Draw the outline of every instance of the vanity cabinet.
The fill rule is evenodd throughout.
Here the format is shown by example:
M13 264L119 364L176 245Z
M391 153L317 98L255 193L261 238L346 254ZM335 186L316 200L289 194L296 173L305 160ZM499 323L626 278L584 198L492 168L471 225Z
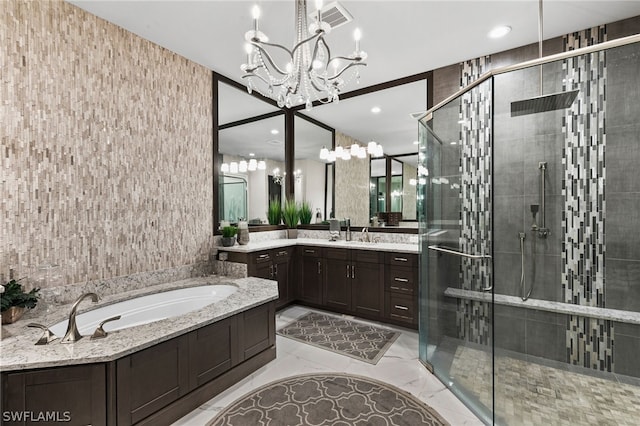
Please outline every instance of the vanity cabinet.
M385 253L385 260L386 267L384 284L385 296L385 305L386 319L392 322L414 327L417 326L418 316L418 255L414 254L397 253Z
M324 305L331 308L360 315L368 318L379 319L382 315L384 307L384 298L383 277L384 269L382 252L372 251L330 248L326 250L326 256L327 271L324 286Z
M106 368L105 364L92 364L10 373L3 373L2 378L2 420L0 424L6 425L47 424L58 424L107 426L107 402ZM33 417L29 419L24 419L27 413ZM41 416L48 416L46 422L44 417L37 420Z
M301 301L318 306L323 304L323 287L325 271L324 249L319 247L307 246L300 246L298 249L298 254L297 258L299 263L298 274L298 281L296 298Z
M293 266L292 257L293 259L294 248L290 247L288 248L274 249L261 251L249 254L248 275L278 281L279 298L276 302L276 309L286 306L294 300L294 292L292 288L291 281Z

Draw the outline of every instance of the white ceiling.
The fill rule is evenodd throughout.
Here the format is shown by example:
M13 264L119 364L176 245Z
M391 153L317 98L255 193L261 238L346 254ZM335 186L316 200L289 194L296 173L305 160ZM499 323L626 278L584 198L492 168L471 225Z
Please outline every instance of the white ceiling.
M362 29L361 48L368 52L367 66L361 69L360 85L350 87L347 91L423 72L472 58L536 42L538 37L538 0L506 0L500 1L466 0L379 1L363 0L346 0L339 2L354 16L354 21L334 30L326 37L335 54L347 54L353 49L352 32L357 27ZM251 7L257 2L262 10L260 27L274 42L289 45L293 43L294 15L294 1L259 0L255 1L202 0L198 1L108 0L68 0L73 4L236 81L241 82L240 64L246 60L243 49L244 33L252 26ZM338 105L331 105L314 108L309 115L364 142L373 139L382 143L388 154L406 153L410 143L417 138L417 124L401 117L425 109L423 87L414 86L394 89L360 98L341 101ZM544 5L544 38L551 38L600 24L640 15L640 1L592 0L545 0ZM222 123L273 110L270 106L253 103L234 108L230 103L220 110ZM486 35L492 27L503 24L510 25L514 30L503 39L489 39ZM383 109L377 117L371 117L370 109L375 103ZM244 102L249 96L239 97ZM309 9L314 7L310 0Z

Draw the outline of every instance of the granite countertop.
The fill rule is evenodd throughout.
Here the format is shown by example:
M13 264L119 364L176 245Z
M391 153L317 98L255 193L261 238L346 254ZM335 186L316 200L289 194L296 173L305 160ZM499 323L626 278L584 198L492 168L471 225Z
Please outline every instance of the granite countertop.
M298 245L305 246L312 246L342 248L363 250L386 251L400 253L419 253L419 245L416 243L394 243L386 242L368 243L355 240L351 241L337 240L339 241L329 241L324 239L298 238L296 239L276 239L268 241L250 242L246 245L236 245L229 247L218 247L219 251L247 253L277 248L294 246Z
M22 320L10 325L3 326L3 338L0 342L0 371L10 371L69 365L109 362L215 322L278 298L278 289L275 281L252 277L236 279L222 276L209 276L187 279L170 283L162 284L103 298L99 305L83 304L84 311L115 302L152 293L202 285L228 284L238 287L238 291L227 298L196 311L176 317L111 332L105 339L90 340L88 336L73 344L62 344L58 340L46 345L38 346L34 344L42 334L42 330L26 327L28 323L35 322L50 326L67 318L71 305L56 306L43 313L28 312ZM7 330L11 336L4 336Z

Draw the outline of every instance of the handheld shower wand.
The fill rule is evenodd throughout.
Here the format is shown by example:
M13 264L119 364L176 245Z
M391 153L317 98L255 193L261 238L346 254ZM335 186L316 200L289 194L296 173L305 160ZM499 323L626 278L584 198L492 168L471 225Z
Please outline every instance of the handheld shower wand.
M537 204L531 204L530 207L533 219L532 225L531 226L531 230L535 232L539 229L537 223L537 219L536 217L539 210L539 205Z

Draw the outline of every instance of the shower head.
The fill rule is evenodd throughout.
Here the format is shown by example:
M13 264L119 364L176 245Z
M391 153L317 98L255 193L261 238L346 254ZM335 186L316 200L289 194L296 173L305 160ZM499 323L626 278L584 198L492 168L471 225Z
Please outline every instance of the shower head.
M537 204L531 204L530 206L531 212L534 216L538 213L539 209L539 205Z
M511 117L513 117L551 111L568 108L574 101L579 91L579 89L567 92L562 92L511 102Z

